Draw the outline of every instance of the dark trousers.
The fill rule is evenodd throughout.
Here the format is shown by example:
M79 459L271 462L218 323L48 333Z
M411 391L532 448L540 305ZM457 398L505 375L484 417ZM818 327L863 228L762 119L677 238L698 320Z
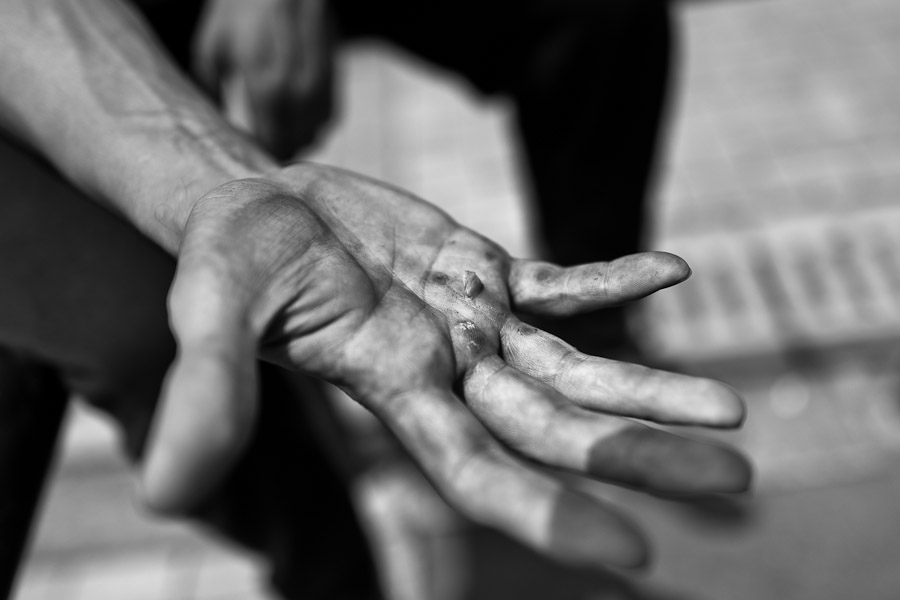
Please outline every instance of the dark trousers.
M548 259L566 265L613 258L639 251L646 198L651 181L667 90L672 47L668 0L361 0L330 0L342 39L376 38L390 42L439 67L464 77L482 92L511 97L517 112L517 134L523 148L538 213L538 227L549 254ZM190 38L198 13L197 2L184 1L154 6L146 14L179 64L189 65Z
M530 180L538 234L548 260L565 265L607 260L641 250L646 202L651 184L666 101L672 46L669 6L667 0L428 0L332 0L345 38L373 37L386 40L439 67L463 76L480 91L510 98L516 111L516 135ZM607 355L631 349L623 308L614 308L564 321L542 321L536 324L562 337L586 353Z
M349 38L372 36L386 39L438 66L464 76L482 92L511 97L517 112L518 133L531 177L540 233L552 260L566 265L606 259L638 251L646 196L656 153L657 138L665 99L670 57L669 9L665 0L440 0L425 2L410 0L334 0L339 23Z
M619 256L638 250L645 197L653 162L667 76L669 37L667 10L663 0L502 0L490 1L333 0L337 20L346 38L379 36L465 77L485 93L509 95L516 104L519 134L532 177L542 236L553 260L569 264ZM165 314L165 298L173 273L173 259L76 191L41 160L9 142L0 140L0 311L0 379L0 576L12 572L68 391L79 394L108 411L122 426L130 455L139 459L163 376L175 350ZM264 365L261 421L249 451L221 489L195 516L270 559L275 587L287 598L369 598L377 595L371 560L345 489L312 439L314 435L277 369ZM147 15L176 59L185 65L197 3L159 4Z

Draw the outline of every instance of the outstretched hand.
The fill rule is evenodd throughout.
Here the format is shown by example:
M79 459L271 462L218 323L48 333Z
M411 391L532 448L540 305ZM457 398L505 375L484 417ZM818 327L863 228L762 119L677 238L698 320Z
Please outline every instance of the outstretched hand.
M513 259L498 245L457 223L440 210L402 190L342 170L298 164L265 179L240 180L221 186L198 201L188 219L170 299L170 314L180 353L170 372L143 475L144 497L160 510L182 510L200 499L222 479L252 430L256 405L255 364L256 356L333 382L381 418L404 444L445 498L468 516L501 529L540 550L571 561L626 566L644 563L647 548L637 528L616 510L569 489L536 464L666 494L743 492L751 476L745 459L729 448L674 435L621 417L633 417L662 423L738 427L744 414L742 401L724 384L583 355L563 341L518 320L514 310L559 317L627 302L684 280L691 272L682 260L666 253L644 253L610 262L564 268L540 262Z

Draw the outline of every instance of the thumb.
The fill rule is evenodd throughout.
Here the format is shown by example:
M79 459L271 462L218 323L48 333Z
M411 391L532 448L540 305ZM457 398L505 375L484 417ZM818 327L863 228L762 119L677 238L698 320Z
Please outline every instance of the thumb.
M247 311L235 294L224 293L214 274L180 268L170 295L170 317L179 348L177 357L168 373L152 430L140 478L140 494L144 503L153 510L165 513L179 513L192 509L220 484L250 439L254 428L257 408L256 337L245 316Z

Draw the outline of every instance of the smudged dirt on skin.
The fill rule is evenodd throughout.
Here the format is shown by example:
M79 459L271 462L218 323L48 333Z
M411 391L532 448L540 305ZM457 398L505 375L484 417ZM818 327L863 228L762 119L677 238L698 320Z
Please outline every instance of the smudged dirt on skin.
M429 282L439 285L443 286L448 284L450 279L448 275L442 272L437 271L431 273L428 277Z
M545 283L550 280L555 276L555 270L550 267L540 267L536 272L534 276L535 281L541 283Z
M531 336L539 332L537 328L523 323L517 327L517 333L523 336Z

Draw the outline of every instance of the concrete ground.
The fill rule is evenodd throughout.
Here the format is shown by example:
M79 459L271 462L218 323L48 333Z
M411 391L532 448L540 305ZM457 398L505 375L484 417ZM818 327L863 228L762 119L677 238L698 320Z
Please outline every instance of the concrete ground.
M657 196L652 247L682 254L694 268L693 279L646 302L635 321L649 354L731 382L746 395L751 413L743 432L723 436L745 448L756 464L758 484L755 497L734 505L699 508L592 485L590 491L624 500L658 544L658 565L626 591L598 592L591 598L894 599L900 586L900 481L896 458L900 449L900 308L900 71L900 4L894 0L720 0L679 5L680 73ZM520 255L535 255L514 149L506 137L510 111L500 102L481 103L459 84L385 48L349 52L345 65L345 119L313 159L355 169L411 189ZM265 598L253 561L179 526L147 521L133 509L125 467L112 455L110 434L94 416L75 418L19 590L17 600L132 598L187 600Z

